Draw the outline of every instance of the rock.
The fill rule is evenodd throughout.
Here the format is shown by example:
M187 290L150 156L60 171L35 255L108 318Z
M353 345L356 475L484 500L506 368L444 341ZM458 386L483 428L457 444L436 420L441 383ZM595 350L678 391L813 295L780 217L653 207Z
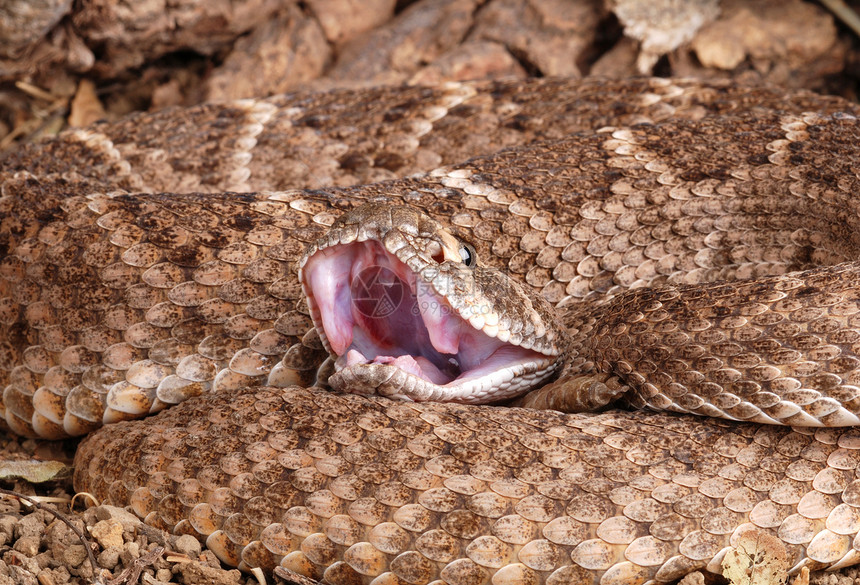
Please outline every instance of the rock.
M63 561L72 567L79 567L87 558L87 554L83 545L71 545L64 550L62 557Z
M14 536L19 539L25 536L34 536L39 537L46 532L46 526L41 514L30 514L20 519L14 526Z
M104 548L113 547L120 548L123 544L123 526L120 521L113 519L111 520L102 520L90 529L91 536Z
M132 513L122 508L109 505L102 505L92 509L97 521L111 520L115 520L120 522L125 530L135 530L143 525L142 521Z
M820 7L798 0L773 0L751 3L740 0L723 0L721 18L702 29L690 45L702 66L726 70L738 68L747 61L766 82L795 87L806 87L814 80L839 71L843 68L845 48L838 40L836 27L833 16Z
M350 40L360 34L383 24L393 17L396 0L364 0L357 2L350 0L307 0L307 4L318 20L329 42L338 45Z
M315 19L305 14L296 5L290 5L281 14L259 27L247 37L240 39L222 66L215 70L206 83L208 100L225 100L264 96L289 91L320 76L331 58L331 52L321 27Z
M13 538L16 524L20 521L19 517L12 515L2 515L0 518L0 535L6 536L6 542L10 542Z
M403 81L426 63L430 63L459 44L472 26L477 0L421 0L409 7L389 22L366 35L356 39L342 47L340 55L328 76L334 84L347 82L364 84L395 83Z
M538 73L548 76L561 76L578 77L583 74L580 65L595 39L599 23L605 12L599 0L585 0L578 2L570 2L566 0L534 0L527 2L516 0L495 0L484 7L477 16L474 29L469 36L469 40L488 40L503 44L532 75Z
M120 558L124 565L130 565L134 560L140 557L140 546L135 542L129 542L124 544L123 550L120 554Z
M35 575L31 571L24 567L18 566L10 566L11 575L11 582L15 585L40 585Z
M201 544L197 539L190 535L182 535L177 538L173 546L175 551L183 554L193 559L198 557L201 552Z
M704 576L700 571L696 571L686 575L679 581L678 585L705 585L705 581Z
M469 41L445 53L429 65L419 70L409 79L409 83L429 85L440 83L444 81L455 81L499 77L518 77L523 78L527 76L527 72L506 49L502 44L490 41Z
M36 46L70 10L72 4L71 0L7 0L0 11L0 36L3 40L0 50L0 57L4 58L19 59Z
M40 540L39 536L28 535L20 538L14 544L13 549L23 554L28 557L33 557L39 552Z
M719 0L652 0L648 2L642 2L638 0L611 0L608 4L624 27L625 35L640 42L640 50L637 62L638 74L649 74L659 58L691 40L703 26L713 21L719 14Z
M113 570L119 563L121 549L114 547L109 547L101 552L97 557L97 561L100 566L109 570Z
M226 570L207 566L197 562L181 563L177 566L179 582L189 585L236 585L240 582L241 576L241 572L237 570Z

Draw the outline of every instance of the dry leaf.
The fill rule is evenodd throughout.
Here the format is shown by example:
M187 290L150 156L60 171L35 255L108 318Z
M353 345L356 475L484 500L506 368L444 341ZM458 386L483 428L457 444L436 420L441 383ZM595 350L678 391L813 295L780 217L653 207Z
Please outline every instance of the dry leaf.
M96 94L94 83L87 79L82 79L79 84L77 91L70 105L70 113L68 119L68 124L73 127L80 127L87 126L100 119L105 118L105 111Z
M780 539L766 532L755 530L749 530L739 535L735 548L726 554L722 563L723 570L722 574L733 585L780 585L785 583L789 567L787 555L784 545Z
M69 467L58 461L36 461L4 461L0 462L0 479L20 478L32 483L40 483L64 478L69 476L71 471Z

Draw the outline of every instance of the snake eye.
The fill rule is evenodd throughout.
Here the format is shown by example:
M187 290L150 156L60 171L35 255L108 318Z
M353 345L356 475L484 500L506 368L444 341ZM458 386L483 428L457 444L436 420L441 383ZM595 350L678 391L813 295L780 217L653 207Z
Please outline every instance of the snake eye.
M459 252L463 262L467 267L472 268L476 265L477 261L477 255L475 250L473 246L464 242L460 244Z

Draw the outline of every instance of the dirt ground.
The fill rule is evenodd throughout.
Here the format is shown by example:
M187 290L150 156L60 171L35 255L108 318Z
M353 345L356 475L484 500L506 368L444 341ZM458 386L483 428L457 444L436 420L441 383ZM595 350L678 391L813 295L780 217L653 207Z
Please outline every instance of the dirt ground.
M654 0L644 3L633 0L347 0L237 0L227 3L187 0L122 3L115 0L38 0L0 0L0 61L0 150L103 118L114 119L135 111L281 93L300 89L391 83L438 83L443 81L498 77L602 75L618 78L633 75L685 76L708 79L732 78L744 83L762 83L804 88L856 98L859 69L856 34L841 18L818 2L799 0Z

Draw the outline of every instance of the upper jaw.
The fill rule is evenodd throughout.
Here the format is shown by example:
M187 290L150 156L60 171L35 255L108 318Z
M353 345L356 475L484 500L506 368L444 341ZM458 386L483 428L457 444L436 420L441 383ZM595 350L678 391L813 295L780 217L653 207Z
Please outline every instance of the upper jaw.
M468 321L437 289L439 282L426 280L377 240L357 239L353 243L329 245L310 252L300 265L300 278L313 319L325 347L335 358L335 373L327 380L333 388L342 391L380 394L414 400L442 400L475 403L496 402L524 393L555 374L560 364L559 352L539 351L509 342L511 336L491 306L477 314L472 302Z

